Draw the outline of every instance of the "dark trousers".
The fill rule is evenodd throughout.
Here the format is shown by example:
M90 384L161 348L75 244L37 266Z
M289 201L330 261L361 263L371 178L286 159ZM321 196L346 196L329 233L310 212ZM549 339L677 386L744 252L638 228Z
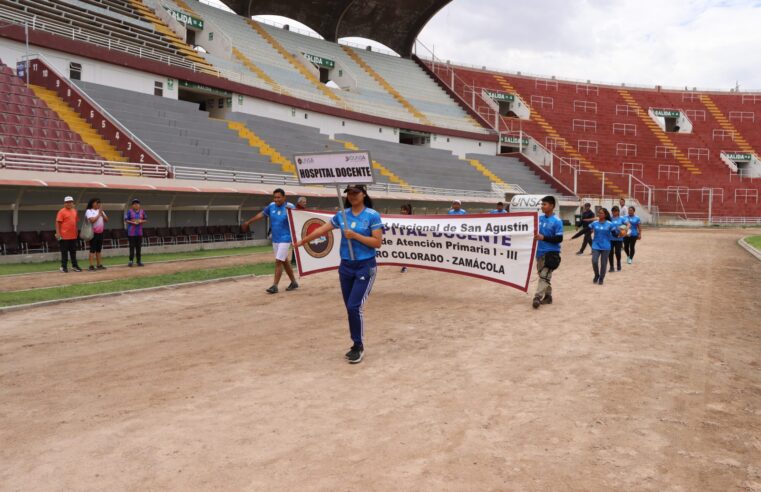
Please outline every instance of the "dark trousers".
M635 248L637 237L629 237L624 237L624 250L628 258L633 258L635 253Z
M78 241L75 239L60 239L59 244L61 256L61 265L64 269L68 267L68 257L70 256L71 260L72 267L78 267L78 264L76 256L77 244Z
M129 261L132 262L136 258L137 263L141 263L141 256L142 236L128 236L129 246Z
M609 255L610 270L612 271L614 268L614 255L617 262L617 270L621 270L621 259L622 255L621 253L622 249L623 241L611 241L611 249Z
M347 311L351 338L355 345L363 347L364 327L364 305L371 291L375 279L377 267L375 258L354 261L342 260L339 269L339 277L342 293Z
M591 248L592 240L592 228L583 228L575 234L571 239L575 239L582 235L584 235L583 243L578 253L583 253L588 244Z
M609 254L609 250L602 250L592 249L592 261L593 269L595 276L599 281L603 281L605 277L607 269L607 261Z

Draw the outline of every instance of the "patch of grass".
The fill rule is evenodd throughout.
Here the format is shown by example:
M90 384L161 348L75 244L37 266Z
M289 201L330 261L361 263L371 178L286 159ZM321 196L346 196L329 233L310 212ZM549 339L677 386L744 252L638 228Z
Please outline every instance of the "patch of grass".
M271 251L271 246L251 246L253 247L233 248L184 252L143 254L143 261L153 263L166 261L192 259L219 256L234 256ZM60 265L59 260L40 263L29 263L0 265L0 276L5 275L46 272L57 271ZM129 256L103 257L104 266L126 265ZM86 268L88 264L89 251L77 251L77 257L81 267Z
M760 251L761 251L761 236L751 236L746 238L746 242L752 246L754 248Z
M0 292L0 306L8 306L97 294L117 292L161 286L245 275L266 275L274 273L274 262L257 264L199 270L194 270L153 276L129 278L84 284L79 284L20 291Z

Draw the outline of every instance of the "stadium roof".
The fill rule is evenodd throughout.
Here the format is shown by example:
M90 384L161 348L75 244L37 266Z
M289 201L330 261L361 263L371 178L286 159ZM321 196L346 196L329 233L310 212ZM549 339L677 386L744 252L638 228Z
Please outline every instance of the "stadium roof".
M247 17L258 15L277 15L287 17L305 24L331 42L346 37L360 37L370 39L383 44L402 56L409 56L412 52L414 42L419 33L432 17L452 0L223 0L225 4L240 15Z

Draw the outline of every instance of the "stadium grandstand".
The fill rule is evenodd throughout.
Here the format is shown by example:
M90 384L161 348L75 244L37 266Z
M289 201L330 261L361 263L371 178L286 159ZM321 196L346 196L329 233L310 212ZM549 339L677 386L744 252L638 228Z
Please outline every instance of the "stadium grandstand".
M250 240L236 229L243 215L262 206L262 198L276 184L330 206L331 189L299 188L291 158L297 152L369 149L376 172L375 192L383 208L396 210L401 203L412 202L426 210L443 211L453 199L462 199L473 211L491 208L494 202L520 193L560 195L563 217L571 219L581 198L609 200L623 196L639 203L647 221L698 223L751 223L761 216L759 193L761 134L757 130L761 94L612 86L527 76L437 60L416 38L423 26L446 4L447 0L345 2L320 0L309 10L291 1L227 2L231 12L194 0L8 0L0 3L0 222L4 254L52 250L53 213L64 193L82 197L97 189L107 209L123 210L130 198L139 194L155 219L149 233L157 244ZM252 19L261 14L279 14L311 26L318 35ZM392 53L340 41L349 35L372 39L390 48ZM119 248L121 224L114 220L108 244Z

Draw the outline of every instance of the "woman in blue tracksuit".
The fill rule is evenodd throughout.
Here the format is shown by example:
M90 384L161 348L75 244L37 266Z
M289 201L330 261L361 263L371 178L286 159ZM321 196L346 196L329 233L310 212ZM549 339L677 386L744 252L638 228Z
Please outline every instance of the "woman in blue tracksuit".
M594 234L594 238L592 242L592 260L594 275L593 283L603 285L608 263L609 253L611 249L611 242L614 237L618 235L618 230L614 224L610 221L611 217L607 209L601 208L598 212L598 220L590 223L590 228Z
M351 364L361 363L364 353L364 305L371 291L376 275L376 249L381 247L383 226L380 214L372 208L372 201L368 195L364 185L349 185L345 190L347 197L345 202L346 224L342 211L337 212L330 222L323 225L296 243L297 248L317 238L324 236L337 227L342 231L340 250L341 263L339 269L339 279L349 321L350 334L353 344L345 356ZM348 242L350 239L355 259L351 260Z

